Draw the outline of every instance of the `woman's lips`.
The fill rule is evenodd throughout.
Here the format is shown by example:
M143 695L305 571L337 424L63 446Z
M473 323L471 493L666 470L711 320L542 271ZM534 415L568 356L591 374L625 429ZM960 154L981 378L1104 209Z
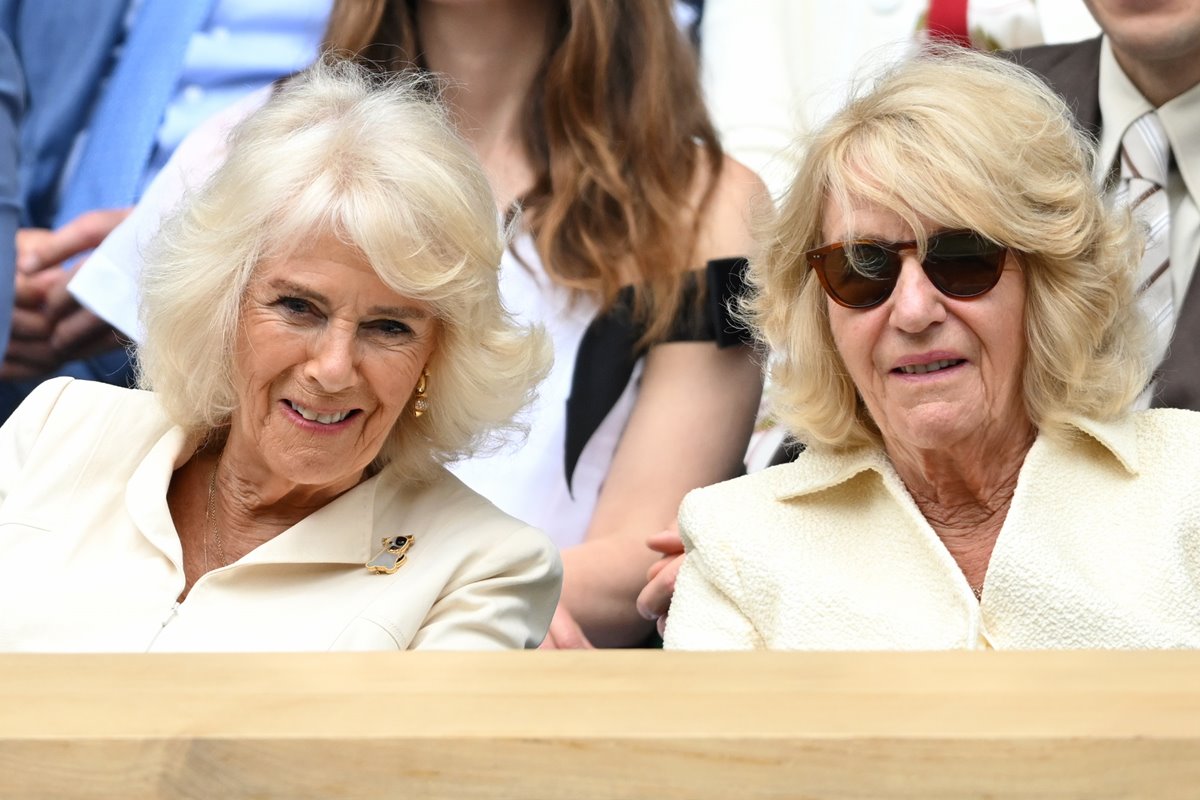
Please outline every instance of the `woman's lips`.
M923 363L908 364L897 367L892 371L905 375L922 375L942 371L965 363L964 359L947 358Z
M324 410L312 408L289 400L281 400L280 404L285 409L285 413L294 421L304 426L319 430L337 430L345 427L360 413L359 409Z

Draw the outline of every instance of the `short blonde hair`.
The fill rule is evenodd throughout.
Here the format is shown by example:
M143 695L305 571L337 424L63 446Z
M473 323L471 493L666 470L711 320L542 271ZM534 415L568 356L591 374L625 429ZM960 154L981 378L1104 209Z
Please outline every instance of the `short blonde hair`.
M381 78L349 63L329 60L284 83L264 106L233 131L228 159L202 188L185 199L149 247L142 282L141 315L146 335L139 353L141 386L155 390L170 415L185 429L203 435L220 434L235 406L233 352L243 297L256 267L264 258L285 256L329 233L358 249L390 289L433 306L438 322L438 344L429 362L429 410L419 418L404 413L375 461L414 479L429 478L439 464L470 455L493 441L492 433L513 426L512 417L528 402L550 363L550 347L544 332L516 325L500 303L497 268L507 239L488 183L475 157L425 87L411 80Z
M1092 176L1093 144L1078 131L1064 102L1031 73L1000 58L953 47L917 55L886 72L810 137L798 172L778 212L766 227L763 256L752 264L749 279L754 291L742 308L773 352L770 368L775 414L803 442L840 448L879 443L879 431L858 394L832 339L826 297L803 254L822 244L824 203L869 202L897 213L923 238L923 218L947 229L968 227L1011 249L1026 277L1024 402L1034 425L1053 434L1067 431L1063 420L1073 414L1107 420L1125 414L1148 380L1145 327L1133 300L1141 245L1126 212L1108 209Z

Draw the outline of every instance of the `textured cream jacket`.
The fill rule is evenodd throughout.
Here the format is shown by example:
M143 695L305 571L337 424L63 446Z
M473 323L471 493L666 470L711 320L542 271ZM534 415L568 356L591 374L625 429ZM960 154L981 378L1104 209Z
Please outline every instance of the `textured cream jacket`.
M922 515L882 451L861 450L840 455L809 451L795 462L690 493L680 509L680 525L688 555L680 572L665 636L666 647L693 649L768 648L786 649L889 650L999 648L1155 648L1200 647L1200 412L1156 409L1110 425L1077 419L1077 435L1065 442L1039 435L1021 468L1015 494L991 559L979 604L961 572Z
M561 561L545 535L503 514L448 474L419 489L384 472L364 482L235 563L199 578L183 604L175 603L184 586L180 543L165 501L171 475L191 454L184 431L169 422L153 394L63 378L41 385L0 430L0 651L281 651L516 648L536 646L544 636L558 598ZM381 538L402 533L416 536L406 564L392 575L369 573L363 564L380 550Z

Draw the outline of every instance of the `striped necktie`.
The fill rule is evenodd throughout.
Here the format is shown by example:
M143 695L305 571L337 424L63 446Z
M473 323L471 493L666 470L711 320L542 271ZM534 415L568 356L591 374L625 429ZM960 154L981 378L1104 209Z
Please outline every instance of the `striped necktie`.
M1170 343L1175 321L1173 282L1170 272L1170 223L1167 190L1167 179L1171 155L1170 145L1165 132L1155 112L1150 111L1135 120L1126 131L1121 142L1121 179L1116 191L1116 202L1128 204L1145 237L1145 245L1138 284L1139 303L1150 324L1153 337L1153 366L1161 363Z

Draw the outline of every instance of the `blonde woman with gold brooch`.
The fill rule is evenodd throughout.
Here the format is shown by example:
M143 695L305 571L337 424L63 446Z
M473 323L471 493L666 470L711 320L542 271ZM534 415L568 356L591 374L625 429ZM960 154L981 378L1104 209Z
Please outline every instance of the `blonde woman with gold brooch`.
M559 595L561 566L555 548L543 534L504 514L446 472L442 465L487 443L490 432L508 425L548 366L548 345L540 332L515 325L499 305L497 267L505 244L486 179L476 160L437 108L411 87L366 76L358 67L322 66L290 82L233 134L229 159L166 223L150 250L143 280L142 392L64 379L43 384L0 431L0 649L51 651L262 651L520 648L536 646L544 637Z

